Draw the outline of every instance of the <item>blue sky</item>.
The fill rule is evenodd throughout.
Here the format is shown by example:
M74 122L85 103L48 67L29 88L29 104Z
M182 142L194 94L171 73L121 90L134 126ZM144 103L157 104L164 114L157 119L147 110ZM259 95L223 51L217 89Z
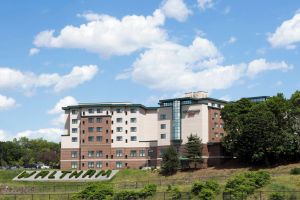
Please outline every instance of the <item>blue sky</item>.
M204 0L153 0L149 1L135 0L109 1L97 0L59 1L29 1L3 0L0 7L0 115L0 140L8 140L14 137L27 136L32 138L41 137L51 140L58 141L63 128L61 106L82 102L126 101L155 106L159 99L180 96L183 92L202 90L208 91L211 97L232 100L248 96L273 95L280 91L288 97L300 87L299 51L300 33L300 2L293 0L238 1Z

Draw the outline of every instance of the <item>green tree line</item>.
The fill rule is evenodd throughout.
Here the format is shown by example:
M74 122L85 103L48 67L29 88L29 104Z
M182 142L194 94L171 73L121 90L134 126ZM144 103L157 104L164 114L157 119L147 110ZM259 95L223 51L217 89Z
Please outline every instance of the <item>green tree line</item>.
M221 112L225 127L224 127L227 134L223 141L223 145L228 153L236 157L244 163L253 164L260 164L269 165L287 162L300 161L300 91L296 91L289 99L285 98L283 94L280 93L275 96L269 98L265 101L261 102L252 102L248 99L244 99L234 102L228 103Z
M58 143L50 142L43 139L29 139L25 137L20 138L11 141L0 141L0 166L24 166L39 163L43 163L52 166L59 166L60 150L60 144Z

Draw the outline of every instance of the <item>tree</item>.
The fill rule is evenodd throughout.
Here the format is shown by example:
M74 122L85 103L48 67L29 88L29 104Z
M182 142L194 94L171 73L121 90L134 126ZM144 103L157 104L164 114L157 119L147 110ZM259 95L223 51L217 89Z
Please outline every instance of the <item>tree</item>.
M186 149L186 156L189 160L189 165L191 162L194 163L194 168L197 168L197 163L199 163L203 162L202 155L202 150L203 148L201 140L198 136L194 135L191 134L188 138L188 142L187 142L185 147Z
M162 160L161 169L161 173L164 175L171 175L176 173L179 166L179 161L178 154L175 148L176 147L171 146L163 153Z
M300 111L300 104L297 104L298 100L300 101L300 93L296 92L289 101L281 94L279 94L266 100L266 101L258 103L252 102L247 99L242 99L236 102L232 102L226 105L221 114L225 124L224 128L227 134L222 143L227 152L235 156L240 160L247 163L256 164L266 164L264 165L274 164L287 161L295 161L300 159L300 138L297 129L296 123L300 118Z

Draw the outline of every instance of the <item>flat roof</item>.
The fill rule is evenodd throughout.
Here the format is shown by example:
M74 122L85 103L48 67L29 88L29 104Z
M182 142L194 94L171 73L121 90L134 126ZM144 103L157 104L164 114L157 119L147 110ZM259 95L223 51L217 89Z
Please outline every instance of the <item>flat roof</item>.
M229 103L227 101L213 98L208 97L202 98L185 97L184 97L179 97L181 98L175 98L167 99L159 100L159 104L162 103L173 101L178 100L182 101L186 100L199 101L204 101L208 100L209 101L213 101L225 103Z
M64 110L75 109L82 108L99 107L140 107L147 110L154 110L160 108L158 107L147 107L141 104L128 103L118 102L105 102L103 103L81 103L77 105L72 105L64 107L61 108Z

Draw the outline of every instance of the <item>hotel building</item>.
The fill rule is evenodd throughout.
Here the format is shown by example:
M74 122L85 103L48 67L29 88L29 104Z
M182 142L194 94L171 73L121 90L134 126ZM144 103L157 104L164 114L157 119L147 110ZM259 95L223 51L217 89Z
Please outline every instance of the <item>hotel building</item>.
M226 101L210 98L208 97L206 92L191 92L180 98L160 100L158 107L147 107L141 104L123 103L108 103L86 104L73 105L62 108L65 112L65 132L61 140L61 169L112 169L133 168L152 167L159 166L163 152L171 145L175 146L180 153L184 152L184 145L187 141L187 137L191 134L197 135L201 138L203 145L203 157L207 165L217 165L223 159L220 143L220 139L224 136L223 123L220 112Z

